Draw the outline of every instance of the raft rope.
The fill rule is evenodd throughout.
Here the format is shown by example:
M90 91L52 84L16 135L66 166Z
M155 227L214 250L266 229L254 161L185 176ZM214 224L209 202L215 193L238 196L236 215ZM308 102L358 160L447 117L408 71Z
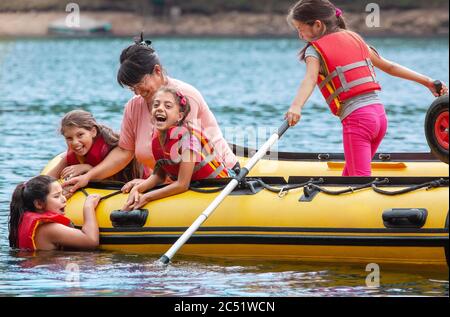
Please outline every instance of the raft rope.
M408 193L426 187L426 190L429 190L433 188L437 188L447 186L449 185L449 181L450 180L441 178L437 180L417 185L411 187L396 191L387 191L377 188L376 184L372 184L372 189L379 194L393 196Z
M216 193L221 191L227 186L225 185L223 186L222 186L210 189L206 189L190 186L189 189L190 190L194 192L201 193Z
M375 180L369 183L354 187L349 187L345 189L336 191L329 190L312 183L308 183L304 188L305 195L309 196L313 191L317 191L322 192L328 195L333 195L335 196L357 191L371 187L374 188L374 186L379 185L388 184L390 180L386 178L380 181L377 177Z
M376 192L383 195L395 196L407 193L424 188L431 189L450 185L449 184L449 180L443 179L443 178L433 181L413 186L396 191L384 191L377 186L389 184L390 181L387 177L381 180L377 178L373 181L359 186L351 187L341 190L333 191L317 185L324 183L323 178L316 179L312 178L307 182L299 184L289 185L280 188L266 184L261 178L249 178L240 182L238 189L249 189L254 193L256 193L255 184L258 184L270 192L277 193L280 198L285 196L291 190L303 187L307 194L317 191L322 192L326 194L335 196L354 192L368 188L372 188ZM222 186L210 189L205 189L192 186L191 185L190 190L200 193L213 193L220 192L226 185Z
M272 192L277 193L280 198L285 196L291 190L303 187L309 184L321 184L324 182L323 178L319 178L318 180L314 180L312 177L309 181L299 184L290 185L282 187L282 188L271 186L267 184L261 179L255 179L255 182L256 181L267 190L271 191Z
M424 188L427 190L434 188L444 187L449 185L449 180L443 178L429 182L412 186L396 191L386 191L379 188L376 186L383 185L391 183L388 178L381 180L377 178L373 182L359 186L355 187L350 187L346 189L338 191L332 191L321 187L314 184L309 184L305 186L304 191L306 196L310 196L314 191L318 191L330 195L339 195L360 190L371 187L374 191L380 194L385 195L392 196L404 194Z
M265 183L262 179L258 178L248 178L241 181L238 186L238 189L250 189L253 193L257 193L255 185L259 184L260 185L267 190L276 193L281 197L285 196L290 190L303 187L308 184L320 184L324 182L322 178L315 180L312 178L306 182L299 184L290 185L282 187L281 188L272 186ZM190 186L190 190L200 193L214 193L219 192L224 189L226 185L210 189L207 189L196 187L194 182L194 186Z
M238 186L238 189L249 189L254 193L256 193L255 185L258 184L270 192L277 193L280 198L284 197L291 190L303 187L305 194L309 195L315 191L318 191L328 195L332 195L336 196L357 191L368 188L372 188L376 192L383 195L393 196L407 193L424 188L427 190L440 187L449 186L449 180L444 178L416 185L396 191L385 191L376 186L383 185L391 183L387 177L382 180L377 178L373 181L369 183L354 187L349 187L343 190L333 191L317 185L325 183L323 178L316 179L312 178L306 182L299 184L288 185L280 188L266 184L261 178L248 178L241 181ZM210 189L194 187L199 183L194 183L189 189L195 192L202 193L216 193L221 191L227 186L225 185ZM114 192L100 198L100 201L104 200L122 193L120 189ZM86 191L84 188L80 189L80 190L86 197L90 195Z
M122 193L122 191L120 190L114 192L104 196L100 198L100 201L105 200L109 198L117 195ZM89 196L89 195L85 189L83 188L80 189L80 190L86 197Z

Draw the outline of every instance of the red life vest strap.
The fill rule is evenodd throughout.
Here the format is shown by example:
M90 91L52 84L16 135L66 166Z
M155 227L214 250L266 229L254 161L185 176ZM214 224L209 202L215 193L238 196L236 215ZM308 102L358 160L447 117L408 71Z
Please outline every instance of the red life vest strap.
M201 153L198 153L201 158L201 162L196 162L193 172L192 180L200 178L204 179L208 178L227 177L228 173L224 165L216 160L216 155L212 149L210 149L209 142L201 132L193 129L192 133L188 130L182 127L176 127L169 129L169 135L173 130L175 138L170 140L163 148L157 139L157 135L154 136L152 143L152 149L156 162L154 172L157 172L159 168L166 166L171 168L163 169L174 179L176 179L178 175L178 167L181 162L181 155L178 155L176 161L172 160L168 151L171 151L172 146L175 146L175 150L178 152L181 148L183 142L188 138L195 137L202 146L201 149Z
M205 158L194 167L194 173L198 171L208 164L214 160L215 160L215 154L213 153L208 155ZM223 164L220 164L219 166L214 169L216 170L207 177L209 178L216 178L224 169L225 168Z
M366 60L353 63L348 65L342 66L337 66L335 71L331 72L319 85L320 90L331 81L335 78L338 77L340 81L341 85L337 90L326 99L327 104L329 104L337 97L343 92L348 92L351 88L368 83L379 83L376 79L374 71L374 67L370 59L366 59ZM361 67L368 67L371 71L371 76L360 78L356 80L348 82L345 77L344 73L349 71Z
M377 82L374 72L374 67L370 59L368 57L366 60L357 62L344 66L337 66L335 71L334 71L327 76L325 78L319 85L320 90L321 89L337 76L338 76L341 82L343 90L345 92L360 84L351 84L355 82L347 82L346 77L345 79L344 73L349 71L360 67L364 67L368 66L372 71L372 77L367 77L364 79L373 79L367 82Z
M215 156L214 154L210 154L202 160L202 161L195 165L193 172L194 173L198 172L200 170L208 164L215 160ZM169 165L177 165L181 162L175 162L169 159L159 159L156 163L155 165L154 172L157 172L159 168ZM216 178L219 174L223 172L225 168L223 164L221 164L206 178Z

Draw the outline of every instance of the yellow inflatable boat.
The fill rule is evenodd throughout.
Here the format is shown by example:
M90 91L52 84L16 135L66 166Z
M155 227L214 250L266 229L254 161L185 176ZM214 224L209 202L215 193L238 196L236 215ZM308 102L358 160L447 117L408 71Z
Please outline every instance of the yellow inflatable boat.
M345 178L340 176L344 165L343 154L323 153L308 154L290 153L268 153L269 159L261 160L250 173L181 249L179 254L196 256L285 260L312 262L342 262L421 265L448 270L449 223L448 216L449 207L448 165L435 159L429 154L377 154L373 164L373 178ZM143 209L130 212L119 211L127 197L119 192L121 184L106 182L93 182L85 189L76 193L68 202L65 214L79 227L83 225L82 208L87 194L97 193L104 197L96 211L100 228L101 249L162 255L191 224L216 196L218 191L230 180L211 180L193 183L188 192L149 203ZM234 146L235 152L242 155L240 161L243 166L253 151ZM43 174L61 158L56 157L43 172Z

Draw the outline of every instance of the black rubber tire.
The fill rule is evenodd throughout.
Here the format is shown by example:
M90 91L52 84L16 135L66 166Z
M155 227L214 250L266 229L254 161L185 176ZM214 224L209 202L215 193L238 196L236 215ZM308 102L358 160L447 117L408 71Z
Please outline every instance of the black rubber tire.
M438 98L433 102L428 111L425 120L425 133L427 141L433 155L441 161L449 164L449 151L439 144L436 137L435 132L435 123L437 119L441 113L449 111L449 96L445 95Z

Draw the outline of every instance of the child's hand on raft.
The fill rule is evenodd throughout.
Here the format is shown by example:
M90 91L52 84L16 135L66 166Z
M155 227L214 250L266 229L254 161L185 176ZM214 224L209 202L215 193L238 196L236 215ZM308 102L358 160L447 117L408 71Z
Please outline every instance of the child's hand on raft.
M445 95L448 95L448 88L444 82L440 82L442 83L442 88L440 92L437 91L435 86L434 83L435 81L430 79L428 82L427 86L434 96L437 97Z
M285 114L285 118L288 122L290 127L294 126L300 121L301 117L301 108L300 106L292 105L289 109L287 113Z
M78 176L77 176L70 179L66 181L62 184L62 187L65 188L69 189L69 193L73 193L79 189L87 186L90 180L86 173L82 175Z
M84 206L84 208L88 208L92 210L96 210L95 209L98 205L100 201L101 197L100 195L96 194L92 194L87 197Z
M141 195L137 189L137 187L134 187L131 191L128 196L127 201L123 207L122 206L122 210L127 211L133 210L133 207L138 200L139 202L139 196Z
M139 209L151 201L150 193L145 193L147 194L139 194L137 199L133 205L131 206L132 210Z
M77 176L87 173L91 168L92 170L92 166L88 164L76 164L78 165L74 165L68 166L62 170L61 174L61 178L66 179L70 179Z
M127 202L122 209L122 210L127 211L138 209L142 207L146 204L151 201L150 194L151 193L142 194L137 190L133 189L130 193Z
M143 179L134 179L134 180L127 182L121 189L122 193L124 193L125 194L130 192L135 186L140 184L144 181L146 181Z
M67 200L73 196L73 192L72 194L69 190L71 188L63 188L63 192L62 193L63 195L66 199Z

